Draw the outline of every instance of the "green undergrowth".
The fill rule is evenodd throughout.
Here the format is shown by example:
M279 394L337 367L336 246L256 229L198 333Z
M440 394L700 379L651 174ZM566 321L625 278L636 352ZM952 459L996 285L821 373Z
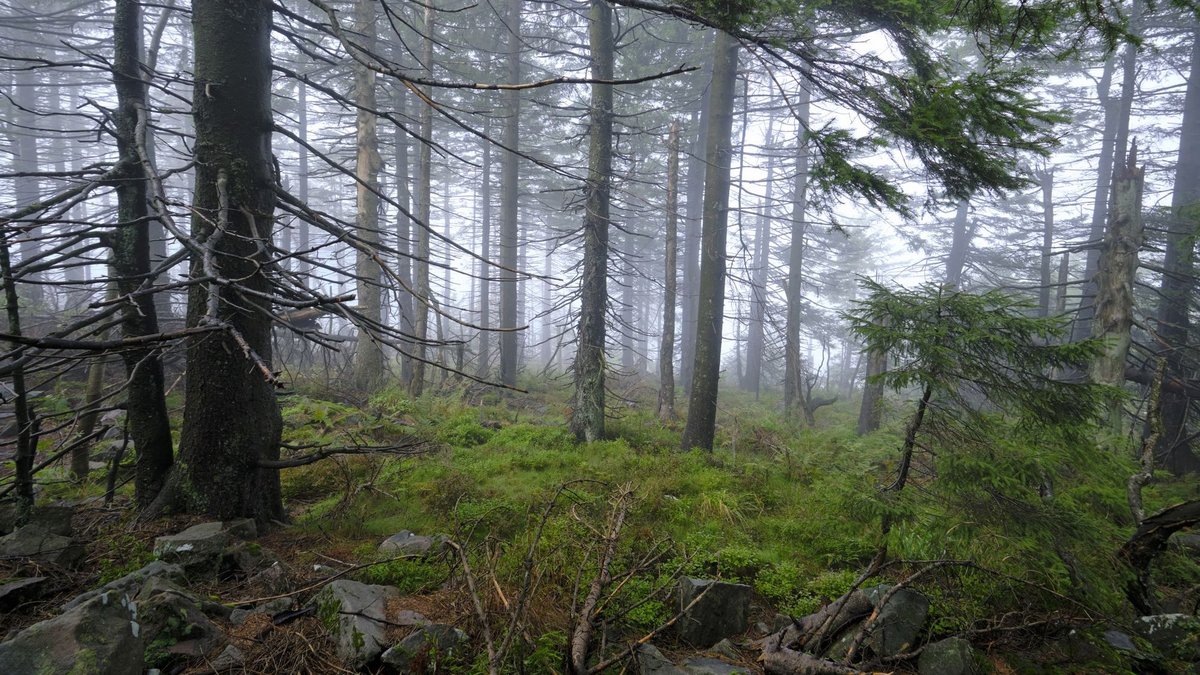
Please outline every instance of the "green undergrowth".
M651 400L623 408L609 424L610 440L580 445L568 432L552 391L515 413L502 397L409 399L392 391L373 397L365 410L307 398L285 408L289 429L301 430L300 419L365 426L362 435L386 436L380 424L393 423L401 435L421 434L434 450L422 456L406 459L353 457L284 474L285 496L308 502L299 524L360 544L360 559L369 560L377 542L403 528L424 534L444 532L467 546L476 569L487 567L505 586L520 586L526 553L540 531L533 555L543 596L563 608L578 600L594 570L596 533L607 524L614 494L628 486L634 496L613 567L614 578L636 569L606 610L618 626L646 632L668 619L674 610L668 592L680 573L752 584L764 610L805 615L845 592L877 552L883 515L896 523L888 540L890 557L910 561L890 567L883 576L898 580L922 568L921 561L954 560L917 583L934 599L931 637L961 632L1005 611L1048 612L1052 610L1121 612L1125 570L1113 555L1131 529L1123 484L1133 466L1130 460L1079 441L1077 436L1034 436L1010 421L992 420L988 440L941 454L900 498L881 497L880 488L894 472L908 403L894 400L882 430L861 437L854 435L857 401L842 401L819 410L816 429L779 415L777 402L732 392L723 399L715 452L678 451L680 422L659 422ZM450 574L444 563L402 561L370 568L361 578L415 592L434 587ZM1147 490L1148 501L1163 502L1184 488L1155 486ZM1198 579L1193 563L1168 558L1180 579ZM355 434L335 423L321 434Z

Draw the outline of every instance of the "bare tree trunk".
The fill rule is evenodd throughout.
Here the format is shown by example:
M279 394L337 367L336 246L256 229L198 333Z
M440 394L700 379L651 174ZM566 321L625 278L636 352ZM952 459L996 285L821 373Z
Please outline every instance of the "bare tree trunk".
M1194 292L1194 264L1195 234L1200 224L1196 211L1200 195L1200 24L1194 27L1193 48L1186 92L1171 207L1172 217L1166 240L1160 295L1157 338L1167 361L1167 379L1185 379L1194 368L1195 359L1189 359L1190 309ZM1187 421L1190 397L1165 388L1161 397L1161 415L1163 432L1155 452L1158 464L1177 475L1200 470L1200 460L1187 441Z
M40 180L34 174L40 170L35 114L31 112L38 110L37 93L39 85L35 70L22 68L17 70L13 96L16 106L12 135L16 152L12 165L15 173L24 174L13 179L15 202L16 206L25 206L37 202L41 195ZM45 300L44 288L39 282L44 275L37 273L23 273L18 280L20 295L25 305L39 311ZM21 224L22 235L18 240L18 252L22 261L29 260L37 255L40 245L37 239L41 230L40 226L31 227Z
M1090 374L1092 381L1117 387L1124 385L1126 360L1130 349L1134 307L1134 284L1139 252L1144 237L1141 212L1144 169L1136 166L1136 144L1114 173L1109 229L1102 246L1097 276L1097 293L1093 326L1093 336L1105 339L1104 351L1092 362ZM1108 423L1114 434L1120 434L1123 425L1122 408L1120 400L1110 400L1107 406Z
M710 90L709 84L712 77L712 60L707 60L699 74L703 92L698 113L693 119L695 123L694 135L688 155L686 181L686 199L684 220L681 298L682 302L680 383L685 393L691 392L695 354L696 320L698 304L699 270L699 255L703 209L705 175L708 170L704 160L706 132L709 118Z
M490 352L491 334L489 330L492 311L491 288L490 278L495 269L485 262L481 262L480 269L479 307L480 311L479 325L482 329L479 334L479 357L476 376L485 379L490 376ZM491 252L492 224L492 164L491 141L483 140L482 179L481 199L482 203L480 255L483 261L490 261ZM484 132L491 135L490 122Z
M409 134L397 124L394 130L396 199L404 210L396 213L397 261L397 274L407 288L396 289L400 331L411 335L414 331L414 300L411 292L413 281L412 274L413 266L411 257L413 228L410 217L405 211L411 212L413 207L410 187ZM414 368L413 359L402 355L400 379L403 387L411 386ZM399 86L395 93L396 114L401 120L407 116L407 90Z
M148 122L147 91L140 68L142 19L140 3L135 0L117 0L114 24L114 52L113 75L118 97L118 109L114 118L119 156L124 180L116 187L118 227L113 230L109 240L113 251L111 267L119 297L129 298L123 303L121 331L126 338L159 333L155 303L152 295L130 296L154 283L151 277L147 158L140 157L139 147L145 148L145 130ZM128 381L126 405L129 431L137 453L135 491L139 506L146 507L158 496L173 462L173 441L165 398L165 384L160 354L157 348L121 350Z
M13 401L17 431L17 440L14 459L15 474L14 478L19 522L24 522L34 503L33 478L33 468L36 450L36 441L34 431L34 418L27 393L24 367L19 361L12 367L11 378L14 397ZM0 221L0 278L3 282L6 304L7 332L14 336L22 336L20 301L12 269L10 250L8 222ZM15 347L18 343L10 343Z
M765 196L761 206L756 230L751 295L750 321L748 328L745 371L743 382L744 389L754 392L757 401L760 393L765 331L764 323L770 255L772 189L774 184L775 162L773 143L773 118L768 123L765 146L768 157Z
M196 82L192 96L196 135L196 160L192 236L206 248L207 255L193 258L191 277L204 277L215 268L224 278L239 280L236 286L197 283L189 292L188 325L217 324L225 330L189 338L185 403L178 464L148 516L167 506L222 519L252 517L261 522L285 519L277 469L260 468L260 461L278 460L282 421L272 382L267 378L272 358L270 310L257 295L239 292L269 293L267 244L272 230L275 199L271 143L271 4L264 0L209 0L192 6Z
M377 249L380 240L379 221L378 175L383 165L378 149L376 106L376 80L374 71L355 61L353 71L356 112L356 235L368 248ZM377 326L382 323L381 304L380 268L369 251L356 248L355 277L357 311L366 322ZM382 383L384 371L383 346L374 338L375 326L360 325L354 357L354 385L362 391L372 391ZM355 0L354 21L357 41L366 52L375 48L375 3L371 0Z
M676 418L674 366L676 306L677 300L677 228L679 156L679 138L680 126L678 120L672 120L668 138L668 162L667 173L665 266L663 311L664 315L659 357L660 383L657 415L664 420Z
M802 300L804 243L807 227L805 215L810 148L805 136L809 119L811 92L806 79L801 84L796 95L795 106L798 123L795 176L793 187L789 259L786 286L786 313L784 367L784 404L786 412L804 407L804 394L800 337L800 327L802 320Z
M519 354L519 335L513 329L518 326L518 283L516 270L518 269L519 159L515 151L519 145L520 131L519 127L520 103L519 93L515 88L504 92L506 115L501 140L508 150L503 153L501 172L500 264L504 267L504 281L500 283L500 326L509 330L500 334L500 380L505 385L516 386ZM506 37L506 59L508 82L517 83L521 80L521 0L507 0L507 14L509 33Z
M709 168L706 173L702 233L702 251L693 384L690 395L687 421L682 438L682 447L685 451L695 447L712 450L714 440L720 364L725 285L726 244L731 157L732 153L731 142L738 56L738 41L724 32L718 32L714 45L713 74L710 117L706 135L707 139L705 160Z
M876 376L881 375L887 371L887 356L885 352L870 351L866 354L867 364L866 379L856 432L859 436L870 433L878 429L881 423L883 394L883 383L871 382Z
M428 335L430 306L432 301L429 273L431 213L431 203L433 111L428 103L422 101L419 116L419 133L422 139L418 151L417 186L414 202L416 207L414 274L414 343L411 349L413 357L412 377L408 384L410 394L416 398L423 393L425 384L426 358L425 341ZM424 35L421 39L420 65L428 78L433 76L433 47L435 28L434 22L435 12L434 1L430 0L424 7ZM426 97L431 96L431 89L428 85L422 88Z
M605 362L608 249L609 203L612 174L612 136L613 94L611 85L592 83L589 163L583 231L584 243L583 273L581 279L581 307L575 364L575 401L570 420L571 429L578 440L590 442L604 438L605 410ZM613 75L614 48L612 26L612 10L604 0L591 0L589 40L592 60L592 78L599 80L611 80Z

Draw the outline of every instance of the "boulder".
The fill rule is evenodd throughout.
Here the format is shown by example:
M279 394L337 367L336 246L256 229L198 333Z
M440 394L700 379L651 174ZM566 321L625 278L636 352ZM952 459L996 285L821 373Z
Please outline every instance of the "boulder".
M0 537L0 558L27 558L38 563L70 568L77 566L83 559L85 552L82 546L75 542L68 536L59 535L44 529L39 525L31 524L20 528L10 534Z
M238 669L245 662L245 656L243 652L234 645L227 645L223 651L214 659L210 663L211 670L218 673L224 671Z
M683 671L688 675L752 675L753 669L710 658L693 658L685 661L682 666Z
M678 667L664 656L654 645L647 643L638 647L635 653L640 675L686 675L685 671Z
M100 675L123 675L142 672L144 643L136 605L127 595L116 593L103 593L61 615L33 625L20 632L13 638L0 644L0 673L86 673Z
M904 587L891 596L883 607L878 606L893 586L882 584L864 590L873 607L879 610L878 615L869 635L863 641L860 652L867 652L877 657L890 657L912 649L928 617L929 601L923 594ZM844 658L861 625L861 621L849 627L828 651L828 657L838 662Z
M0 585L0 611L8 612L26 603L39 599L49 590L50 582L48 577L34 577L17 579Z
M173 582L183 582L185 578L183 568L177 565L166 563L156 559L143 567L108 583L101 587L84 593L74 598L63 605L62 609L67 610L71 609L102 593L109 592L121 592L134 597L148 579L160 577Z
M710 580L682 577L679 582L679 606L683 614L676 623L676 633L680 640L697 647L707 648L724 639L747 631L751 594L751 586ZM702 592L703 597L691 608L684 611Z
M981 675L984 671L978 654L967 639L953 637L924 646L918 661L918 675Z
M202 602L194 595L161 577L155 577L144 583L136 598L144 636L147 643L146 658L147 666L163 668L183 658L203 656L221 645L225 640L223 633L208 618L202 608Z
M423 555L439 551L447 539L446 535L421 536L406 530L402 530L386 539L378 547L379 552L390 556L411 555Z
M707 650L717 656L723 657L727 659L736 661L741 659L741 655L734 644L727 638L721 640Z
M252 520L243 519L227 522L210 522L198 524L176 534L156 538L153 551L157 559L181 565L190 574L213 574L230 567L248 574L243 568L253 568L261 557L261 549L253 544L235 544L235 540L256 536L256 529Z
M446 661L458 654L466 652L468 637L465 632L455 627L443 624L429 624L418 629L394 646L386 650L380 658L381 662L401 673L431 673L443 671Z
M1184 614L1160 614L1140 617L1134 621L1133 627L1137 633L1143 637L1160 652L1169 657L1190 661L1200 660L1200 619Z
M391 586L369 585L349 580L339 579L325 586L314 599L318 616L338 643L338 656L345 664L354 669L360 669L376 660L383 651L386 642L385 627L386 600L399 595L398 590Z

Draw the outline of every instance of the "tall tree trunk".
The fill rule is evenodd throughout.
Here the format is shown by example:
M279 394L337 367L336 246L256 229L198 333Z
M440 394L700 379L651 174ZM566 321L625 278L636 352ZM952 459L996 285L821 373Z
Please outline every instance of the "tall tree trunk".
M122 310L122 334L127 338L159 333L154 297L148 294L130 297L136 292L154 283L151 274L147 158L140 157L139 147L146 149L145 130L148 122L147 91L140 68L142 17L138 0L117 0L114 22L114 52L113 75L118 98L118 108L114 120L122 178L116 189L118 226L111 234L110 241L113 251L111 267L119 296L127 298ZM121 350L128 380L126 405L129 431L137 453L135 492L139 506L146 507L157 497L173 462L173 441L165 398L164 376L159 350L155 348Z
M1198 203L1200 199L1200 26L1195 26L1188 84L1186 90L1171 208L1172 217L1166 241L1160 295L1157 339L1165 352L1168 379L1187 378L1195 361L1187 358L1190 327L1189 313L1194 291L1194 260L1195 238L1200 222ZM1163 429L1155 454L1160 465L1177 475L1200 470L1200 460L1187 442L1187 416L1190 400L1184 393L1164 390L1161 395L1161 417Z
M1090 375L1093 382L1119 387L1124 384L1126 360L1130 349L1134 307L1134 285L1139 253L1143 241L1142 208L1142 193L1144 169L1136 166L1136 144L1129 154L1127 162L1123 161L1114 172L1109 228L1102 246L1097 276L1097 292L1092 336L1105 339L1104 351L1092 362ZM1123 423L1121 400L1110 400L1107 406L1108 423L1114 434L1120 434Z
M681 296L682 295L680 383L685 393L691 392L695 354L696 321L699 295L699 255L702 223L705 177L707 170L704 157L711 94L712 62L710 58L698 75L703 90L698 113L694 117L695 127L687 162L684 224Z
M15 123L12 135L16 152L12 164L14 172L27 175L18 176L13 180L16 206L24 206L37 202L41 196L41 186L38 177L33 174L41 170L38 148L37 118L32 111L38 110L37 95L39 84L35 70L22 68L17 70L13 95L16 105L14 112ZM44 287L39 283L44 275L39 272L25 272L17 275L19 294L27 307L40 311L45 300ZM42 227L22 224L18 247L21 261L30 260L38 254L40 247L38 239Z
M1115 98L1110 95L1112 79L1118 62L1116 55L1110 56L1096 91L1104 110L1104 122L1094 198L1088 251L1086 259L1080 303L1072 329L1072 341L1078 341L1091 336L1097 289L1095 276L1097 272L1101 245L1107 227L1113 168L1116 158L1125 156L1133 97L1136 84L1136 68L1137 46L1129 42L1120 60L1122 71L1122 85L1120 97ZM1136 31L1135 24L1141 11L1142 0L1135 0L1131 13L1130 30Z
M676 418L674 366L676 308L677 298L677 228L679 156L679 138L680 126L678 120L672 120L669 130L667 179L664 289L663 312L664 316L659 355L660 383L657 414L661 419L668 420Z
M1040 266L1038 305L1038 316L1043 317L1049 317L1051 308L1052 270L1052 259L1054 228L1054 214L1053 191L1054 171L1052 167L1048 167L1036 174L1039 180L1042 198L1043 222L1043 231Z
M36 451L36 435L34 431L34 418L26 387L24 365L18 360L13 366L11 374L15 420L17 427L17 439L14 458L14 487L17 504L19 523L24 523L34 503L33 467ZM0 279L3 283L6 305L7 333L18 337L22 335L21 314L21 301L18 294L11 261L9 234L11 230L7 221L0 220ZM12 347L17 347L19 343L10 343Z
M806 136L809 119L811 93L809 81L803 80L798 89L795 102L796 116L798 122L795 172L793 189L789 256L786 286L786 312L784 356L784 404L786 412L805 407L800 336L800 328L802 320L802 291L804 244L807 227L805 214L810 150Z
M422 102L419 117L419 133L422 139L418 151L417 186L414 202L416 207L414 273L414 343L411 348L413 365L411 379L408 384L411 396L418 397L423 393L425 384L426 358L425 342L429 331L429 314L433 300L429 277L431 205L433 110L427 102ZM435 4L430 0L424 7L424 35L421 39L420 65L426 77L433 77L433 53ZM427 85L423 87L425 97L431 96L432 88Z
M765 147L768 157L764 199L760 209L756 231L751 294L750 319L748 329L745 372L743 382L744 389L754 392L757 401L760 393L765 331L764 325L770 253L772 202L772 190L774 183L775 161L773 143L773 119L768 121Z
M378 150L376 106L376 80L374 71L355 61L353 69L354 98L356 106L356 235L368 248L377 249L380 240L379 221L378 175L383 163ZM357 343L354 356L354 385L362 391L371 391L382 383L384 371L384 357L381 343L375 337L376 326L382 324L381 303L380 268L370 252L356 248L355 277L357 310L368 325L359 326ZM373 51L375 44L375 4L373 0L355 0L354 21L357 41L365 51Z
M272 381L268 377L272 357L270 309L259 296L241 292L269 293L267 246L272 228L275 199L271 137L271 39L272 5L265 0L210 0L192 5L195 64L193 110L196 132L196 159L192 235L208 252L193 259L190 275L198 279L216 270L225 279L238 280L237 285L197 284L189 290L188 325L217 324L225 330L188 338L186 392L178 463L150 513L165 505L222 519L252 517L261 522L285 519L277 469L260 467L260 462L278 459L282 421Z
M881 423L883 395L884 391L882 383L871 382L876 376L881 375L887 371L887 352L869 351L866 356L867 364L866 378L856 431L857 435L863 435L877 430Z
M571 429L578 440L590 442L604 438L605 410L605 354L606 332L609 202L612 173L612 137L613 93L611 85L592 83L591 92L589 164L583 232L584 244L583 272L581 279L581 306L575 365L575 400L570 422ZM614 48L612 26L612 10L604 0L590 0L589 41L592 59L591 74L595 80L611 80L613 76Z
M718 33L714 45L713 76L705 158L708 167L705 183L699 298L696 332L696 349L693 386L690 395L687 421L682 438L682 447L686 450L696 447L712 450L715 431L718 387L721 363L721 348L725 285L726 244L731 157L731 141L738 55L738 41L722 31Z
M519 93L515 88L504 92L506 116L502 133L502 142L508 149L503 154L501 173L500 263L506 269L502 272L504 279L500 284L500 326L509 330L500 334L500 380L505 385L516 386L519 354L519 336L514 329L518 326L518 246L519 157L515 152L519 147L520 101ZM520 0L507 0L507 14L509 33L506 37L506 61L508 82L515 84L521 80L521 4Z
M412 275L413 263L411 258L412 246L412 225L409 214L413 208L410 187L409 134L397 124L394 130L396 199L402 208L396 215L397 259L397 274L406 288L397 289L398 319L400 331L411 335L414 331L414 300L411 292L413 281ZM405 88L398 86L393 97L398 119L406 118L408 94ZM413 360L407 356L402 356L400 378L402 386L409 387L412 380L414 365Z
M482 329L479 334L479 354L476 376L485 379L489 377L491 368L490 357L491 334L489 330L492 312L491 301L491 276L495 269L488 264L491 254L492 224L492 164L491 141L483 140L482 178L481 199L482 203L480 251L481 262L480 267L479 307L480 313L479 325ZM490 122L485 131L490 136Z
M299 82L297 98L297 134L303 143L298 144L298 177L297 197L307 205L309 198L309 155L307 145L308 140L307 87L303 82ZM297 251L306 251L310 245L309 222L303 218L299 220L296 245ZM309 280L307 276L311 270L311 265L301 261L297 267L297 272L307 286Z

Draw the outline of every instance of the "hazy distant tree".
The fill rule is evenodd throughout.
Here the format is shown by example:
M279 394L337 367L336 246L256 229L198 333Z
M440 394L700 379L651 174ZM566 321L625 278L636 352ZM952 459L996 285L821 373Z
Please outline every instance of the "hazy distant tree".
M353 68L353 95L356 108L355 136L356 142L356 213L355 220L356 236L366 245L355 250L355 279L357 308L364 321L377 325L382 322L380 276L380 268L376 258L372 255L380 240L379 219L378 176L383 164L378 148L376 104L376 77L374 72L361 62L355 60ZM384 375L384 358L382 346L374 337L374 330L359 329L354 358L354 384L364 390L371 390L380 384ZM376 16L374 0L356 0L354 8L355 41L367 52L374 51L376 42Z
M414 229L415 243L413 261L414 308L414 342L412 346L413 361L412 378L409 383L409 393L415 397L423 393L425 384L426 360L425 343L428 337L429 316L432 302L432 293L429 273L431 249L430 245L431 207L433 108L428 103L422 102L419 113L419 133L421 141L418 151L417 182L414 202L418 224ZM420 65L426 77L433 77L434 23L435 12L434 1L430 0L423 8L424 20L420 51ZM424 96L430 96L431 88L427 86L423 88Z
M676 334L675 329L677 294L678 206L679 158L679 144L680 126L677 120L672 120L669 131L666 194L666 204L663 312L664 316L659 353L660 383L657 414L664 420L675 419L675 392L674 359Z
M784 343L784 404L787 411L804 406L803 395L803 371L801 353L801 341L803 273L805 238L808 227L806 212L810 146L807 138L811 100L810 84L803 79L797 89L794 105L797 119L796 158L791 208L790 237L786 286L786 313Z
M515 330L518 326L518 257L519 177L520 165L517 153L520 143L520 97L518 89L509 89L503 93L505 101L505 115L501 141L507 150L503 151L501 167L500 224L500 242L499 247L501 271L504 280L500 284L500 327L506 329L500 336L500 381L505 385L516 386L519 356L519 336ZM505 66L508 83L519 83L522 75L521 60L521 34L522 6L521 0L506 0L504 16L508 31L505 40Z

